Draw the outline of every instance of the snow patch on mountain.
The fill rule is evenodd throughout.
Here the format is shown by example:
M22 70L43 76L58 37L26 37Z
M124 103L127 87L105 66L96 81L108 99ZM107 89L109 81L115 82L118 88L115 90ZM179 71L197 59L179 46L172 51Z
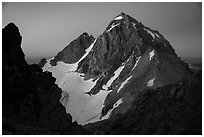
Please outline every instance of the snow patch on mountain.
M86 52L81 58L78 62L71 64L65 63L61 61L57 62L57 65L56 66L52 66L50 63L50 60L54 59L53 58L48 60L47 61L47 62L42 69L44 70L42 71L47 71L52 72L52 77L53 75L56 79L56 84L60 84L59 83L64 75L65 75L65 73L71 72L75 72L77 68L80 61L82 60L89 54L93 47L97 39L93 40L95 41L84 51Z
M149 53L150 61L154 55L155 55L154 50Z
M102 87L107 90L108 88L117 77L118 77L125 66L126 65L124 65L120 67L114 72L114 76L110 78L110 79L107 83L107 84Z
M149 87L153 86L155 78L154 78L150 80L149 80L147 84L148 88Z
M100 120L99 117L96 117L98 115L101 113L105 99L108 94L108 92L106 91L100 90L99 93L93 96L89 96L89 95L85 93L88 92L94 87L97 82L98 79L94 81L93 80L93 79L88 80L84 80L80 75L79 73L75 73L71 72L66 74L60 83L59 87L65 92L66 92L69 94L69 98L67 103L65 107L66 107L66 111L71 114L73 121L77 121L78 123L83 125L87 123L87 121L88 120L93 118L94 117L95 117L97 118L93 121L89 121L88 123L93 122L99 121Z
M96 38L93 43L89 46L90 47L86 49L85 52L86 52L77 63L74 64L77 64L81 61L90 53L93 48L94 45L97 40Z
M145 32L146 31L152 36L153 40L152 40L153 42L155 38L155 34L151 31L148 29L144 28Z
M73 69L74 66L75 68L75 64L67 64L61 61L57 62L57 65L56 66L52 66L50 63L50 60L52 60L52 59L48 59L47 62L42 69L44 73L46 71L52 72L52 76L56 78L56 82L54 83L59 84L64 75L68 72L66 71L69 71Z
M60 99L67 100L63 103L65 103L65 107L67 112L71 114L73 121L77 121L78 123L83 125L87 123L99 121L105 99L109 92L106 90L100 90L99 93L93 96L89 96L86 92L89 92L96 84L98 80L98 79L94 81L93 79L86 80L82 77L80 73L75 72L78 66L78 63L88 55L91 51L93 47L96 40L95 40L86 51L86 52L82 58L76 63L72 64L67 64L61 61L59 63L58 61L56 66L51 66L50 63L51 58L46 63L43 68L43 71L48 71L52 72L53 77L57 78L56 79L56 83L63 91L63 93L66 92L66 94L62 94L62 98ZM92 121L86 122L86 121L90 119L92 119Z
M119 92L128 82L132 77L132 75L126 79L121 85L117 91L118 94Z
M111 27L106 31L109 32L110 31L115 27L121 24L120 23L114 24L116 25L112 24Z
M159 39L160 37L157 33L154 33Z
M121 16L116 17L114 20L120 20L124 18Z
M136 30L137 30L136 25L133 21L132 24L132 25L135 29Z
M122 102L122 98L120 98L113 106L113 108L109 110L107 114L101 118L103 119L102 120L108 119L110 116L113 110L119 106L121 103L122 105L123 100Z
M71 69L67 69L68 71L66 72L75 72L77 69L79 62L81 62L85 57L86 59L86 56L90 53L93 48L94 45L97 40L96 38L93 43L89 46L90 47L86 49L85 52L86 52L80 59L80 60L73 64L69 64L71 65Z
M142 56L138 57L136 62L133 68L131 69L134 70L135 69L141 57Z

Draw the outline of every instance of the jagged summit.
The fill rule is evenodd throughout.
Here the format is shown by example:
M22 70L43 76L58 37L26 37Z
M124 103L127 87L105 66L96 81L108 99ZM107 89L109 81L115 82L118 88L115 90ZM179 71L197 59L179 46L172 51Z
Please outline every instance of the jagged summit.
M128 15L122 12L113 19L115 20L121 20L124 19L122 20L128 19Z
M15 24L14 22L11 22L5 26L4 29L6 28L12 28L13 32L14 31L18 30L18 28ZM10 29L10 30L11 30L12 29Z
M61 51L53 58L55 59L50 60L50 62L52 66L56 66L57 64L57 62L62 61L65 63L67 63L71 64L77 62L83 55L84 53L85 55L85 51L90 45L94 40L95 38L91 35L90 35L86 32L85 32L82 34L76 39L71 42Z
M3 64L7 64L12 65L17 64L21 64L22 67L24 63L24 65L27 64L27 63L24 58L25 55L24 54L20 46L21 46L22 36L20 35L18 27L12 22L13 23L10 23L2 29L2 46L3 54L2 52L3 60Z
M79 37L79 38L82 37L88 37L93 35L90 35L86 32L82 33Z
M120 20L118 19L128 20L132 22L138 23L138 21L131 16L123 12L122 11L119 15L114 18L114 20Z
M152 132L154 126L151 118L156 112L157 117L163 116L166 117L166 111L164 115L157 108L160 104L160 99L163 98L162 104L171 101L171 97L173 96L180 99L185 93L185 86L192 78L192 73L187 64L178 57L170 43L157 31L145 26L130 16L122 12L113 19L102 34L93 41L90 44L83 56L73 63L59 63L51 68L47 62L43 70L48 70L56 77L58 85L64 92L61 101L66 108L67 112L70 112L73 117L73 119L83 125L107 119L107 125L102 126L104 121L99 124L99 128L101 124L103 134L107 130L112 133L112 124L119 129L116 133L127 132L123 130L123 125L125 130L130 128L137 131L130 131L130 133L137 132L146 121L150 119L150 123L146 124L144 131L148 126ZM135 118L136 117L141 120L141 124L134 122ZM127 118L126 123L120 123L125 119L121 119L121 116ZM145 102L148 111L144 110L143 102ZM173 115L178 107L171 109ZM131 127L131 122L139 128ZM151 91L154 95L149 98L148 97ZM170 103L161 108L168 108ZM152 97L156 99L149 103L148 99L152 101ZM152 107L155 111L149 113ZM154 130L160 132L160 128ZM134 108L141 110L141 114L139 110L134 110ZM169 96L167 100L166 99L165 95ZM174 107L178 103L173 103ZM132 110L133 115L129 115ZM180 115L176 121L182 117ZM109 125L109 130L105 127ZM100 129L95 129L95 130L100 132ZM165 125L163 121L161 125ZM141 103L136 101L141 100ZM175 129L172 124L172 129ZM144 92L145 97L142 96ZM138 132L142 134L144 132ZM92 132L99 133L94 131Z
M89 67L95 67L95 65L99 67L100 68L104 68L114 69L114 67L118 67L125 62L132 56L138 57L140 56L148 50L154 50L155 55L159 55L161 53L159 52L169 54L175 56L177 56L174 50L168 41L157 31L151 29L145 26L130 16L122 12L113 19L107 27L105 31L99 36L94 44L92 51L87 57L88 58L92 58L91 64L93 64ZM86 71L86 69L81 68L81 64L86 60L86 58L80 62L78 68L79 72L83 72ZM96 71L95 74L99 74L100 76L101 72ZM90 68L87 70L90 71Z
M12 35L12 37L21 37L18 27L15 25L16 24L12 22L8 24L3 28L2 32L3 30L3 34L4 33L8 35Z
M130 16L122 12L114 18L110 23L106 29L106 31L108 31L113 30L111 29L117 26L119 26L123 24L124 25L128 25L126 26L133 25L131 26L135 27L135 25L139 22Z
M115 17L113 20L126 20L127 21L128 20L132 22L138 22L138 21L129 15L123 12L122 12L116 16Z
M121 74L120 79L116 80L107 88L111 89L116 88L114 83L120 83L128 78L128 74L132 74L137 75L134 70L142 69L138 67L141 62L148 66L145 67L155 71L160 69L162 69L158 67L163 65L163 71L167 70L166 66L171 65L175 63L170 70L175 70L170 73L175 73L178 68L178 73L184 73L186 72L179 69L186 69L188 68L187 64L183 63L177 56L174 50L168 41L157 31L153 30L139 22L135 19L122 12L114 18L110 23L106 29L96 40L91 42L87 44L91 47L85 56L81 60L82 54L77 58L73 61L66 61L62 59L58 59L66 63L72 64L80 60L77 64L76 72L80 73L84 73L84 77L87 79L93 78L94 80L99 79L97 85L88 92L89 95L93 95L97 94L113 75L115 71L119 68L123 66L127 74ZM148 80L152 79L152 82L158 80L155 77L157 72L154 72L153 76L148 77L142 85L142 87L146 85L162 85L171 81L169 78L163 78L166 80L161 81L157 84L150 84L152 83L146 84ZM63 50L67 52L59 52L58 55L53 59L56 60L60 55L64 55L60 57L69 57L69 60L74 58L69 54L73 54L73 50L68 50L68 48L73 46L68 46ZM76 43L76 47L77 46L81 47L77 40L81 40L81 36L87 35L89 34L84 33L76 40L75 40L69 44L72 45L72 43ZM153 62L155 63L154 67L149 66ZM180 77L175 76L174 79L178 80ZM176 67L177 64L180 67ZM163 77L163 75L160 76Z
M161 34L156 30L150 29L150 28L145 26L140 22L139 22L135 19L129 15L126 14L122 12L114 18L109 24L104 32L105 33L110 33L107 35L120 35L120 33L126 34L124 35L128 42L128 35L129 36L137 34L142 39L144 43L149 45L150 46L154 46L154 48L160 48L160 49L168 51L168 52L176 55L174 50L171 46L169 42L164 38L162 34ZM115 32L116 30L116 34ZM133 34L134 33L136 34ZM155 46L156 45L158 46Z
M84 134L84 130L76 122L72 124L72 118L70 114L67 114L65 108L60 104L59 100L61 96L61 90L55 83L55 79L50 72L45 72L43 73L41 68L37 64L28 65L25 59L21 46L22 37L21 36L18 27L13 23L9 23L6 27L2 29L2 134L42 134L78 134L81 130Z

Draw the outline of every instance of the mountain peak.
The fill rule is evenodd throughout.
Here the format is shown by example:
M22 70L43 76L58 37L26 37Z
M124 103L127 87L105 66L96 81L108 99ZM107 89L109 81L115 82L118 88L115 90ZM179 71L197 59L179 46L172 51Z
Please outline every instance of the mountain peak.
M15 24L14 22L11 22L5 26L5 28L8 27L18 28Z
M11 65L15 64L20 66L24 66L21 64L27 64L24 57L24 54L20 46L21 44L22 38L19 31L18 27L12 22L5 26L2 30L2 41L3 59L3 64L7 64Z
M18 27L15 25L16 24L12 22L8 24L3 28L2 32L3 30L3 33L10 35L12 35L14 38L14 36L17 37L21 37L21 35L20 35Z
M79 64L77 70L80 73L84 73L86 78L100 78L102 82L101 82L100 86L93 88L89 93L93 95L98 93L101 88L102 88L103 84L107 82L109 78L117 69L125 64L133 64L125 68L126 69L131 72L135 69L134 65L137 66L137 61L140 57L144 64L152 63L158 64L167 58L172 58L166 60L175 60L177 63L177 56L174 50L170 44L158 31L150 29L150 28L145 26L130 16L122 12L114 18L103 33L103 34L98 37L89 55L86 56ZM106 78L103 78L103 74L108 74ZM164 59L163 58L163 56L167 57ZM157 69L157 67L154 68Z
M129 17L133 18L131 16L123 12L122 12L118 14L115 18L119 17L126 18L131 18Z
M136 25L140 25L138 21L129 15L128 15L123 12L122 12L114 18L110 23L106 29L107 32L111 31L112 29L116 27L120 27L122 25L127 27L125 28L135 28L136 30Z
M63 104L71 114L76 121L83 125L107 119L107 121L113 119L117 116L121 118L119 121L122 121L128 117L128 122L132 120L129 116L130 109L135 108L135 106L132 106L134 99L136 103L141 96L138 97L139 93L145 92L148 94L158 88L159 90L156 96L163 92L165 96L164 102L166 102L166 94L165 92L169 90L174 97L179 93L178 98L182 96L185 91L178 91L185 81L191 78L191 71L186 63L183 62L176 54L169 42L157 31L145 26L130 16L122 12L114 18L103 33L93 41L91 42L89 48L85 50L86 52L72 64L66 64L60 63L54 68L49 69L49 64L45 65L44 70L49 70L53 72L53 75L63 75L58 77L58 81L59 85L64 91L62 99ZM166 87L161 90L162 86L170 85L178 83L178 89ZM59 67L62 72L56 71ZM148 110L153 106L151 104L148 108ZM122 118L123 113L127 115ZM161 97L157 97L159 101ZM67 53L63 55L70 55ZM150 117L152 114L150 111Z
M118 19L116 18L121 18L121 19L126 17L127 15L124 13L122 12L113 19L116 20Z
M71 42L61 51L53 58L55 59L50 60L50 62L52 66L56 66L58 61L63 61L65 63L75 63L82 57L85 52L85 51L90 45L94 40L95 38L91 35L90 35L86 32L83 33L77 38Z
M79 37L79 38L82 37L86 37L91 36L86 32L82 33Z

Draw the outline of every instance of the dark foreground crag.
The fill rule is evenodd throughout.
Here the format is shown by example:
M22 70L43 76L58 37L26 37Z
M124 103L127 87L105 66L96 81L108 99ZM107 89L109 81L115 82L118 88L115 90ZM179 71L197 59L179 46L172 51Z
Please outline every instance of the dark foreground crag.
M3 58L2 71L2 87L3 85L2 94L2 134L87 134L87 132L79 125L76 122L72 123L72 118L70 114L66 113L66 111L59 101L61 97L61 90L55 83L55 79L50 72L42 72L42 69L37 64L28 65L24 58L24 54L21 48L21 44L22 38L17 27L14 23L10 23L2 30L3 34L2 54Z

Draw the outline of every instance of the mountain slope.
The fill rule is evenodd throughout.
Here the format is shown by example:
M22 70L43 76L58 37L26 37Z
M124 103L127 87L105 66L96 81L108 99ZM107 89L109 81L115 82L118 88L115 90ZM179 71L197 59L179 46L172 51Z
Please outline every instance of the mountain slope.
M128 94L127 90L139 90L149 88L154 88L161 87L168 84L175 83L181 80L190 76L191 72L187 64L182 61L177 55L167 40L160 34L156 31L150 29L144 26L140 23L131 17L123 13L121 13L109 24L106 30L103 34L98 37L92 50L89 55L80 62L77 71L85 74L84 78L98 78L97 84L87 94L93 95L97 94L104 86L111 91L105 101L104 105L105 105L102 115L105 115L109 109L113 107L114 103L127 94ZM120 73L116 79L111 83L106 85L115 73L116 70L121 67L123 67Z
M162 68L159 70L171 68L172 70L170 75L179 73L188 73L189 69L188 70L188 65L180 60L175 53L175 52L167 40L164 39L163 36L156 31L154 31L144 26L140 23L135 20L131 17L123 13L122 13L112 21L108 26L106 30L103 34L98 37L93 48L92 52L85 58L79 64L77 71L81 73L85 73L85 77L97 78L100 77L100 81L105 81L100 83L101 85L107 82L110 79L107 77L101 77L104 74L110 77L114 74L112 73L123 64L125 66L124 70L129 71L125 73L130 73L130 71L140 71L141 67L146 69L151 68L151 70L158 69L157 65ZM161 84L170 83L173 80L164 79ZM89 94L96 94L99 90L92 90ZM137 61L138 65L134 69ZM174 77L175 80L180 78ZM141 75L141 72L136 73ZM166 67L168 64L168 68Z
M200 78L197 78L188 66L188 64L182 61L176 54L169 42L157 31L149 28L128 15L121 13L112 20L105 30L89 47L84 55L76 62L71 64L62 62L58 62L57 66L51 66L49 62L45 64L43 70L52 72L52 74L57 80L57 84L63 91L61 100L62 104L66 107L66 111L72 115L73 119L86 127L91 133L98 134L121 134L125 133L134 134L153 134L154 132L145 131L145 127L141 127L135 123L133 127L120 127L117 122L121 120L122 117L127 117L127 122L134 117L128 117L129 113L139 113L133 108L138 107L143 107L134 102L138 100L144 101L147 106L147 109L151 108L151 104L156 110L154 111L142 110L140 115L144 114L141 121L142 122L154 113L160 114L157 104L158 100L162 99L161 103L163 104L162 109L171 105L176 107L169 110L176 114L170 114L172 117L177 116L176 110L178 109L177 103L183 104L182 109L191 98L184 99L184 101L179 99L187 94L193 94L195 85L199 85L198 92L191 101L196 103L198 98L198 106L196 107L197 115L192 115L192 118L199 116L194 127L195 131L192 130L187 133L188 127L183 127L185 124L182 123L182 132L173 131L168 134L180 134L185 133L200 134L200 120L201 107L199 95L201 90ZM179 94L179 97L174 100L171 104L165 103L165 101L171 100L171 96L167 93L172 92L172 94ZM183 109L182 113L192 114L192 107L187 107L187 109ZM132 128L144 128L143 132L137 132L132 130ZM144 93L149 94L149 90L153 94L147 97L139 96ZM113 125L117 127L115 132L110 130ZM155 100L156 102L148 104L147 100ZM175 121L182 117L179 113L175 120ZM186 121L190 122L191 118L185 117ZM158 131L157 134L164 134L163 131ZM93 128L100 126L102 130ZM158 95L161 91L164 94ZM163 116L161 120L166 120ZM175 129L171 125L169 128ZM88 123L94 123L89 126ZM195 83L190 80L196 81Z
M71 64L77 62L83 55L84 53L85 55L85 49L87 49L94 40L94 38L91 34L90 36L85 32L86 33L81 34L78 38L73 41L61 51L53 58L55 59L50 60L50 62L52 66L56 66L56 63L59 61L64 61L62 62L67 63Z
M93 134L106 134L111 135L118 134L122 135L129 134L145 135L150 134L156 135L160 134L171 135L187 135L202 134L202 95L202 88L201 79L202 81L201 72L192 77L189 81L185 81L181 84L180 82L173 84L166 85L162 87L155 89L151 89L143 90L139 92L134 90L129 94L128 98L134 100L131 107L125 113L121 113L122 108L115 109L110 118L105 121L89 124L84 126L86 130ZM126 104L122 104L120 107L127 107Z

